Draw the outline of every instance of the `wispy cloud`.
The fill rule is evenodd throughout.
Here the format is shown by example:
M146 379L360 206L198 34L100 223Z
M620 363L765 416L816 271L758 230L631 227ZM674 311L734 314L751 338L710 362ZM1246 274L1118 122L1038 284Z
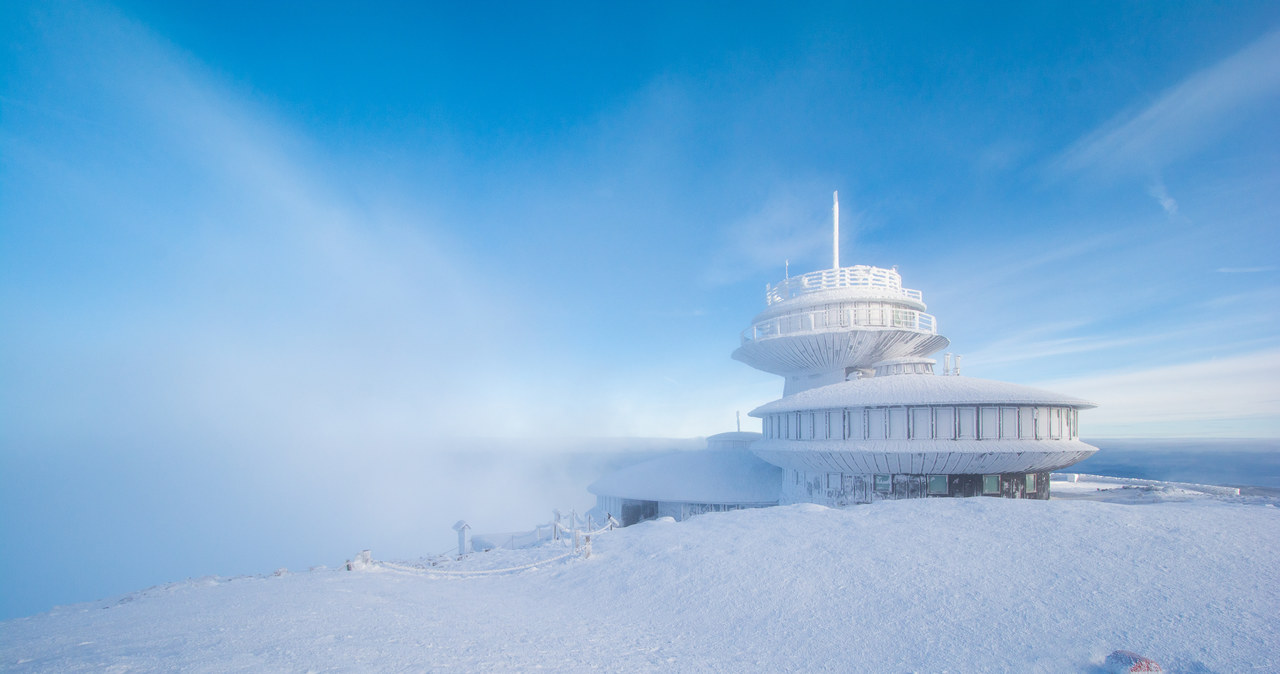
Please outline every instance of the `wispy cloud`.
M88 433L93 441L111 437L181 444L194 437L247 438L280 443L418 442L448 421L460 428L476 428L486 413L474 401L500 372L515 368L498 356L519 345L498 346L487 325L487 309L519 323L522 309L493 290L500 280L465 274L470 262L433 235L441 227L418 214L360 200L334 177L334 170L304 138L142 27L104 10L93 10L83 24L51 27L63 58L52 76L74 78L81 87L60 90L50 107L76 108L86 97L95 116L130 138L130 150L155 162L120 162L109 139L66 121L57 133L86 140L72 149L46 139L39 156L64 173L33 185L36 208L56 195L77 207L77 235L121 242L109 258L110 288L77 282L76 300L104 308L91 316L59 297L44 298L37 313L5 330L9 348L0 361L5 389L22 391L22 410L7 431L38 437ZM98 162L114 167L108 175L88 175ZM511 408L524 410L527 397L515 393ZM48 334L75 333L75 339L50 340ZM65 40L68 32L84 31L83 41ZM37 138L48 126L28 123ZM90 185L91 194L66 185Z
M1098 403L1100 408L1087 412L1088 433L1098 435L1139 433L1151 436L1199 435L1201 429L1218 427L1204 426L1205 422L1262 420L1274 424L1280 413L1280 349L1271 349L1231 357L1179 364L1134 371L1041 382L1037 386L1069 393Z
M1238 274L1261 273L1275 271L1280 267L1273 265L1268 266L1246 267L1222 267L1215 270L1217 273Z
M1273 30L1231 56L1206 69L1192 75L1166 91L1152 104L1136 112L1122 113L1076 142L1051 163L1050 172L1057 177L1089 171L1115 172L1156 170L1170 161L1198 149L1220 133L1231 115L1251 104L1280 92L1280 30Z
M705 276L707 282L718 285L736 282L767 269L782 270L787 261L802 272L811 271L808 263L821 258L820 253L831 246L830 207L824 207L826 201L812 198L814 194L822 194L822 189L794 186L776 191L754 211L723 229L724 244L712 261ZM841 237L843 246L854 240L861 217L852 203L841 203Z
M1163 181L1157 181L1148 188L1148 193L1161 207L1169 216L1176 215L1178 210L1178 202L1170 196Z

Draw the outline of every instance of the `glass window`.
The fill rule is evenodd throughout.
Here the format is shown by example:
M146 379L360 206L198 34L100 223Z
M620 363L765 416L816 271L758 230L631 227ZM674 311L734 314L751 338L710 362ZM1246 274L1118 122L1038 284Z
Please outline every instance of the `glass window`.
M983 475L983 494L987 495L1000 493L1000 480L999 475Z
M841 485L841 473L827 473L827 489L839 489Z
M930 475L928 478L927 488L928 494L939 495L946 495L948 492L948 483L946 475Z
M868 439L885 439L887 417L885 408L873 408L868 410Z
M955 408L951 407L940 407L935 409L936 425L936 437L939 439L955 439Z
M907 409L896 407L889 409L889 433L888 437L892 439L907 439Z
M964 439L976 439L976 409L972 407L961 407L956 409L959 419L959 438Z
M1017 408L1011 407L1006 407L1000 409L1001 424L1000 437L1004 439L1013 439L1018 437L1017 427L1018 425L1017 412Z
M992 407L982 407L980 410L980 417L979 430L981 439L997 439L999 430L998 419L998 408Z
M1035 429L1034 408L1028 407L1019 407L1019 437L1023 439L1035 439Z
M911 437L914 439L927 439L932 437L932 410L927 407L911 408Z
M1036 478L1035 474L1027 474L1025 477L1026 488L1026 492L1033 495L1036 491Z
M888 474L875 474L874 479L874 488L876 492L887 493L891 490L891 476Z

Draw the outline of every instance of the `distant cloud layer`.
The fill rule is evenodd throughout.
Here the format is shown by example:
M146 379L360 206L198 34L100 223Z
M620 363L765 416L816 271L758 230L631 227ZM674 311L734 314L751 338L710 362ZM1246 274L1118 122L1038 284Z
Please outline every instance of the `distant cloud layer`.
M1067 391L1098 403L1100 408L1083 413L1082 434L1096 436L1126 435L1152 437L1275 436L1280 429L1280 348L1238 356L1172 365L1127 372L1050 381L1037 384L1050 390Z

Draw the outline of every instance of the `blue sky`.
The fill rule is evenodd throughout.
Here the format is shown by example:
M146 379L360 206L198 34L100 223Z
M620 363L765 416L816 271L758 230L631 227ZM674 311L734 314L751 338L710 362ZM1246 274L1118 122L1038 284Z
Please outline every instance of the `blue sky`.
M917 4L908 9L835 5L439 6L426 3L356 10L342 4L18 3L0 9L0 437L9 452L55 447L187 445L205 443L430 445L438 436L698 436L732 428L734 416L780 395L781 381L728 358L786 259L797 272L828 265L830 191L841 190L844 262L899 267L907 286L920 289L970 375L1048 386L1101 403L1083 422L1086 436L1280 436L1280 234L1280 8L1273 3Z

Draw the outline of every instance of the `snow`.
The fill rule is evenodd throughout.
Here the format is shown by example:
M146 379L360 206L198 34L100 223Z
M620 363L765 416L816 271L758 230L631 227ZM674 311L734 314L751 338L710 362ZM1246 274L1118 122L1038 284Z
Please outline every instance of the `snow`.
M1170 672L1236 671L1243 662L1253 671L1280 671L1280 511L1274 502L1154 490L1133 501L1134 488L1100 482L1099 500L940 499L895 501L843 509L801 505L701 515L685 522L655 521L598 535L590 559L574 556L505 575L450 577L375 562L363 570L321 569L262 577L197 579L0 623L0 669L11 671L192 670L451 670L758 671L1098 671L1112 652L1125 649L1153 659ZM563 542L537 548L478 554L446 564L448 570L511 567L564 554ZM1073 486L1087 498L1087 482Z
M907 375L872 377L842 382L806 390L760 406L750 412L751 416L759 417L774 413L851 407L944 404L976 405L981 404L1003 404L1068 406L1082 409L1096 407L1093 403L1077 398L1039 389L1011 383L970 377L934 375Z
M606 475L589 486L587 490L594 494L644 500L716 504L753 504L777 502L782 478L782 469L766 462L746 450L706 450L666 455L623 468ZM754 438L759 438L759 434L749 434Z

